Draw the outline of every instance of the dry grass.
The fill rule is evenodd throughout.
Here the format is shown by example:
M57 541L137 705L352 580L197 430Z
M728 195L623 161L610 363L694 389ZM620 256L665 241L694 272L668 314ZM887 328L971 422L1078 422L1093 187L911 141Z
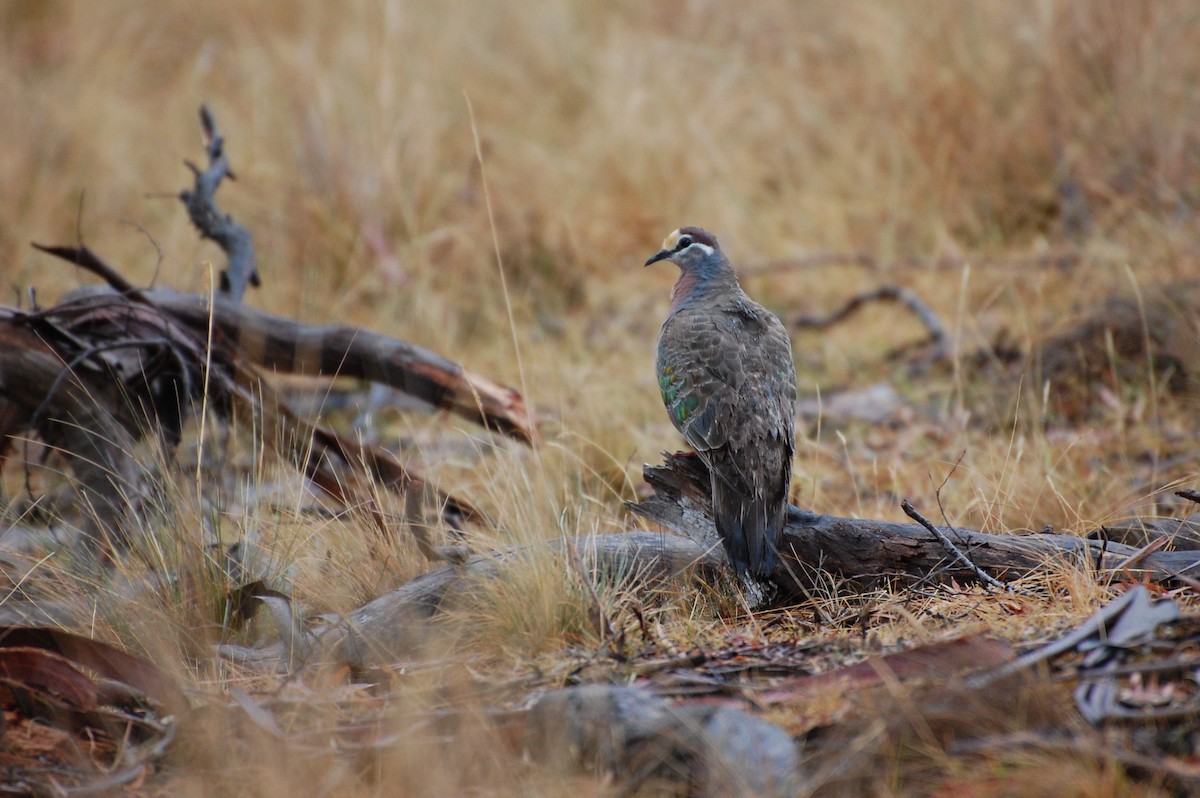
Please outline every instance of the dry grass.
M1185 278L1196 263L1200 52L1194 45L1200 13L1193 2L819 3L764 2L367 4L48 2L0 6L0 185L0 258L12 287L36 286L45 302L82 278L30 250L26 242L69 243L77 234L135 281L203 291L220 253L196 237L173 194L188 180L180 159L200 157L194 110L208 101L222 124L239 180L222 188L220 202L254 231L266 286L250 302L310 322L354 322L428 346L506 383L521 384L516 339L530 401L556 419L539 451L499 447L447 419L391 419L387 432L413 442L405 454L443 485L480 503L498 524L469 534L477 550L626 527L620 501L635 496L641 463L677 445L650 375L651 347L673 275L639 266L670 228L699 223L715 231L739 265L823 252L868 252L886 265L875 271L849 266L770 272L747 279L747 289L777 311L825 310L855 291L891 280L912 287L973 347L1005 328L1022 344L1108 294ZM1090 426L1047 432L1029 418L1037 402L1005 402L987 426L961 423L974 406L961 373L906 387L950 412L897 429L806 429L798 446L794 500L825 512L897 519L904 495L935 516L938 484L950 521L991 530L1055 528L1073 533L1144 507L1166 480L1191 478L1194 470L1151 475L1144 461L1180 448L1163 431L1194 429L1193 405L1142 393ZM412 741L367 762L322 753L300 761L264 735L217 714L176 757L173 794L609 794L597 782L553 780L501 755L492 734L462 720L457 757ZM207 646L230 635L220 615L222 584L201 530L206 509L187 470L166 492L162 538L123 568L130 577L165 568L185 578L135 610L103 578L81 583L65 564L56 589L98 606L94 633L150 654L215 703L230 685L266 686L206 658ZM565 650L597 647L591 597L568 565L536 557L460 608L436 650L455 665L404 680L403 698L383 712L382 728L401 728L480 672L498 674L557 668ZM316 612L343 612L425 568L412 550L379 562L366 557L362 528L247 504L218 518L226 540L253 533L272 579ZM913 640L974 622L1018 641L1091 611L1107 594L1085 575L1052 573L1038 589L1049 598L1008 611L974 595L937 606L900 595L844 596L831 584L822 612L847 626L814 630L799 619L780 635L847 633L870 604L872 641ZM802 393L896 377L880 358L897 340L921 333L901 312L882 308L832 332L795 339ZM730 596L686 592L656 596L642 607L662 637L681 646L763 633ZM979 770L1085 795L1134 792L1111 762L1081 758L1060 771L1061 753L1022 750L984 760ZM912 770L894 750L873 785L887 795L925 794L976 776L933 752ZM936 258L1039 254L1067 243L1085 255L1075 268L932 266ZM346 686L305 684L313 728L336 722ZM466 100L474 108L499 235L492 240ZM616 592L598 598L617 623L634 629L633 596ZM252 454L236 470L252 485L277 484L273 465ZM302 507L300 487L281 480L276 505ZM495 247L511 290L515 325L508 324ZM971 795L1011 794L981 778Z

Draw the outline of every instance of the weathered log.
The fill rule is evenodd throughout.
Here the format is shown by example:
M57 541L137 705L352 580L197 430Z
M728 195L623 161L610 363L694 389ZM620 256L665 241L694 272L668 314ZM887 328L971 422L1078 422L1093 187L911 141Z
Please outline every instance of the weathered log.
M166 289L138 290L137 297L161 309L207 339L210 323L220 342L225 343L254 365L282 373L363 379L390 386L437 409L442 409L524 442L537 439L537 420L519 392L475 373L420 346L349 325L314 326L255 310L221 295L211 296L181 293ZM98 302L115 294L111 288L97 286L72 292L67 302ZM85 250L35 245L40 249L75 263L86 263L95 256Z
M134 426L124 412L125 402L106 375L95 369L80 368L68 372L61 355L28 328L8 317L0 320L0 398L9 417L8 433L34 426L46 442L60 454L75 475L81 500L86 505L84 531L97 543L122 541L130 515L137 512L145 495L144 472L134 459L135 440L129 429Z
M438 409L443 409L524 442L534 441L537 424L519 392L488 379L419 346L351 325L309 325L252 309L221 296L210 297L156 290L148 292L149 299L196 329L207 331L211 314L214 327L250 361L262 367L302 375L365 379L391 386Z
M560 539L495 554L470 556L464 563L441 567L423 574L360 607L335 624L314 631L312 648L318 659L343 662L359 668L385 663L418 650L436 628L429 623L457 597L469 595L480 583L501 576L505 564L520 556L537 556L548 551L562 556L574 551L571 560L581 563L592 579L600 575L627 583L637 580L653 584L688 575L712 579L720 571L721 559L685 537L663 533L635 531L617 534ZM230 646L221 647L222 656L266 669L285 668L292 655L278 645L259 649Z
M854 582L869 583L891 580L904 582L957 580L964 583L978 581L971 569L955 561L953 554L933 535L919 525L822 515L792 506L784 533L783 562L774 579L784 589L800 587L803 573L817 567ZM1195 574L1200 565L1200 555L1191 551L1155 551L1139 557L1139 549L1121 544L1052 533L992 534L957 528L939 527L980 568L1000 581L1010 582L1044 569L1053 562L1070 563L1103 571L1120 570L1134 577L1166 582L1178 575ZM657 492L642 502L628 504L636 513L675 532L700 541L716 540L712 522L709 476L699 457L676 453L662 466L645 466L644 476Z

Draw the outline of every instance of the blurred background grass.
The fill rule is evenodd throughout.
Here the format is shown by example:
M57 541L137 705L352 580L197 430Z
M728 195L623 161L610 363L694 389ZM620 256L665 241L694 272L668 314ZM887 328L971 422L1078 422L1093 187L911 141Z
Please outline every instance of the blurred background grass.
M523 308L549 332L599 298L655 296L672 278L635 268L668 230L687 222L715 230L741 265L813 251L864 251L878 258L1024 250L1072 239L1141 264L1194 245L1200 58L1192 44L1199 12L1192 3L907 3L902 5L768 2L741 8L706 2L590 4L563 0L542 3L360 4L344 8L222 1L199 10L188 4L10 2L3 5L2 172L9 196L0 209L0 253L14 283L47 282L52 276L25 242L73 238L80 195L85 192L83 228L90 242L145 281L154 275L153 251L121 221L141 223L168 253L158 279L185 288L204 284L200 262L218 254L196 240L177 202L148 193L172 193L187 181L180 159L198 156L194 108L209 101L222 121L241 180L221 193L226 206L255 229L269 288L256 301L301 315L368 320L435 339L448 349L489 339L503 320L491 291L497 281L465 99L474 105L499 223L500 246ZM837 270L787 279L801 294L844 282Z

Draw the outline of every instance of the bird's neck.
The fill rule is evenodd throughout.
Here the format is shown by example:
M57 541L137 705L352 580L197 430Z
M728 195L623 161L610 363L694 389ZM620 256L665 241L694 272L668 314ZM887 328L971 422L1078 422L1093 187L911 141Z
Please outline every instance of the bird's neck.
M703 304L728 295L730 290L738 290L739 286L736 276L730 268L714 274L703 274L696 272L683 272L672 289L670 297L669 313L673 313L683 308Z

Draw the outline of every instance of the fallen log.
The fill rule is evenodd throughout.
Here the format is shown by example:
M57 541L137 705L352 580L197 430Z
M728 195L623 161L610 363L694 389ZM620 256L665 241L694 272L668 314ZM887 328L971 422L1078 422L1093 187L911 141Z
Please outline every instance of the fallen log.
M782 549L783 560L773 579L786 591L803 587L803 574L817 567L854 583L944 581L977 582L978 574L955 558L940 540L919 525L823 515L792 506L789 510ZM1132 546L1062 534L988 534L961 528L939 527L984 573L1007 583L1040 571L1056 561L1102 571L1119 571L1133 578L1164 582L1194 573L1200 566L1200 554L1193 551L1154 551L1146 553ZM671 454L662 466L645 466L644 478L657 491L649 499L627 505L633 512L676 533L692 539L718 556L724 556L712 523L709 474L700 460L691 454Z
M389 386L420 401L526 443L537 440L537 420L519 392L473 372L420 346L351 325L310 325L250 308L225 296L180 293L167 289L139 290L136 298L151 304L207 339L211 327L216 337L215 343L227 346L253 365L286 374L363 379ZM73 292L62 303L99 302L119 296L115 288L95 286ZM34 246L79 265L96 256L82 248Z
M419 346L351 325L310 325L258 311L219 295L212 297L158 289L146 292L152 302L197 330L207 331L211 320L213 327L255 365L281 372L311 376L359 378L387 385L439 409L443 409L495 431L530 444L536 438L538 425L520 393L471 371Z
M387 449L348 439L287 409L253 367L243 362L239 352L222 341L213 341L136 289L125 291L125 279L85 249L75 251L79 264L107 278L113 288L93 291L53 307L26 312L0 307L0 399L5 408L4 439L32 428L65 456L90 507L88 532L98 541L119 541L145 490L143 472L133 456L136 440L153 433L168 451L178 443L183 421L195 412L203 393L213 413L245 417L266 441L324 492L348 508L364 508L385 540L396 533L374 494L373 483L404 498L405 521L420 521L428 507L454 529L480 514L466 501L443 493L411 472ZM432 560L442 560L423 523L409 523L408 527L422 552Z
M560 539L489 555L472 555L462 563L436 568L363 605L335 623L313 631L309 648L314 654L311 661L337 661L360 669L389 662L420 649L435 628L429 623L457 599L467 595L482 582L502 576L505 564L520 556L535 556L546 551L570 556L584 567L590 579L602 574L626 584L636 580L650 585L690 575L715 580L722 562L714 552L706 551L687 537L641 530L616 534ZM222 646L219 651L224 657L266 670L287 669L293 654L280 644L254 649L236 646Z
M862 586L927 582L978 583L980 571L1006 584L1044 570L1056 562L1136 579L1170 582L1200 568L1200 554L1193 551L1160 551L1060 534L992 534L954 528L940 528L977 568L961 563L940 539L920 525L821 515L792 506L784 533L783 562L773 578L785 596L803 593L814 568L833 573L846 582ZM729 566L711 519L708 475L699 459L689 454L670 455L663 466L645 466L645 477L657 493L629 508L673 533L634 531L581 538L552 540L540 545L546 550L577 554L591 577L600 571L631 583L635 579L658 580L693 578L715 583ZM474 555L460 563L432 570L354 610L339 622L314 632L316 660L333 660L363 668L418 650L434 627L430 624L458 596L466 595L481 582L502 576L507 562L538 547L527 547L489 555ZM261 667L286 667L290 655L277 645L261 649L223 647L224 656Z

